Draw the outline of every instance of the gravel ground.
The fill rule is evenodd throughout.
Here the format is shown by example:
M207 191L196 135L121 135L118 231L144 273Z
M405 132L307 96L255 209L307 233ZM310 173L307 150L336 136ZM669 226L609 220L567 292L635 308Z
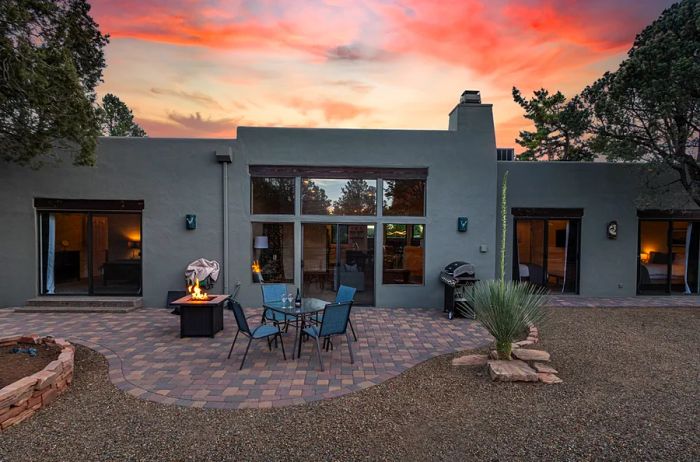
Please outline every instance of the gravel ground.
M553 309L548 323L540 330L541 346L552 353L553 363L566 383L560 385L492 383L480 368L451 367L449 355L430 360L383 384L333 400L282 409L230 411L187 409L142 401L121 393L108 382L104 358L81 346L77 353L74 387L49 407L24 423L0 434L0 461L60 460L65 461L102 460L243 460L569 460L592 459L638 460L700 460L700 434L696 429L699 407L700 309L574 309Z

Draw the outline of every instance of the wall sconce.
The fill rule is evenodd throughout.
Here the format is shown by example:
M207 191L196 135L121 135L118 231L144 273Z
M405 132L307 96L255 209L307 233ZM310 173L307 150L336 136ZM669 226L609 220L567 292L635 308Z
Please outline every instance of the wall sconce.
M457 224L457 231L463 233L467 232L468 224L468 218L466 217L458 217Z
M606 230L607 238L610 239L617 239L618 231L618 222L616 221L610 221L607 225Z
M197 220L196 215L192 214L188 214L185 216L186 222L186 229L188 230L192 230L196 229L197 225Z

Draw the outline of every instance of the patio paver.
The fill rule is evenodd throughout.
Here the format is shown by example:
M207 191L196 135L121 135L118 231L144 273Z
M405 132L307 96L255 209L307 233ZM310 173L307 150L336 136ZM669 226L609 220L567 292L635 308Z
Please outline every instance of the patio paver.
M483 346L490 341L490 336L474 321L457 318L449 322L440 310L354 307L352 317L359 340L352 345L356 363L351 364L344 338L331 353L322 352L326 371L320 372L313 342L304 342L301 360L283 360L280 349L268 350L265 341L253 341L244 370L238 370L247 339L239 339L230 361L226 356L236 330L234 318L230 311L225 311L225 329L213 338L179 338L179 318L164 309L150 308L122 314L44 313L23 313L0 310L0 330L3 334L32 333L66 338L99 351L109 361L109 377L115 386L133 396L161 403L192 407L225 408L258 408L299 404L343 395L378 384L429 358L450 352ZM292 328L285 337L285 347L290 355L293 342ZM246 315L261 314L260 310L246 309Z

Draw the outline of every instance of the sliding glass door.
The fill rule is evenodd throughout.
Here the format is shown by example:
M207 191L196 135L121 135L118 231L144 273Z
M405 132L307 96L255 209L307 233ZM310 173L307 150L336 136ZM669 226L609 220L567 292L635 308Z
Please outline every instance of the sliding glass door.
M374 304L374 265L375 231L374 225L360 224L311 224L307 223L302 225L302 262L303 292L304 296L333 301L339 285L354 287L357 291L355 297L355 304L370 305Z
M40 245L41 293L45 295L140 295L141 289L141 213L115 213L46 211L39 213Z
M515 220L513 274L515 280L525 281L548 288L553 292L562 293L579 293L579 256L580 234L580 219L564 219L528 218Z
M698 276L700 237L700 222L695 222L680 220L639 220L638 281L638 293L643 294L666 294L670 293L683 294L698 293Z

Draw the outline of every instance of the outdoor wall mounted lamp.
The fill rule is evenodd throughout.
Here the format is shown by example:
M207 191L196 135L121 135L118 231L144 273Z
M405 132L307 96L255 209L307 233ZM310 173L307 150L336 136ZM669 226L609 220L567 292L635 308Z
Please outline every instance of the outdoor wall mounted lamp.
M188 214L185 216L186 224L185 222L187 231L188 230L192 230L196 229L197 225L197 222L196 215L192 214Z
M458 217L457 224L457 231L462 233L467 232L468 224L468 218L466 217Z

